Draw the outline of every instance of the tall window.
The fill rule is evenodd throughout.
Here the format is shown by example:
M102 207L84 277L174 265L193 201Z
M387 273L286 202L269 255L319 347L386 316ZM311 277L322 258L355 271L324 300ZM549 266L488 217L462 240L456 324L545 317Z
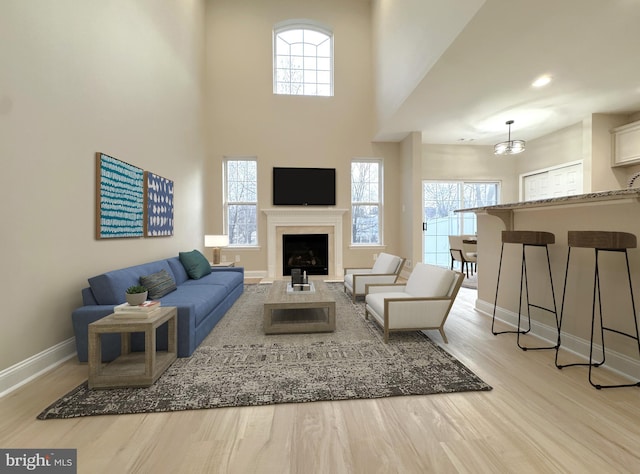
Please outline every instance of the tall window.
M333 37L331 31L322 27L309 24L292 23L285 23L274 30L274 93L288 95L333 96Z
M241 246L257 246L257 161L253 159L226 159L224 163L224 175L226 230L229 236L230 245Z
M352 161L351 168L351 191L352 213L352 245L378 245L382 244L381 233L382 181L382 164L380 160L363 160L361 161Z

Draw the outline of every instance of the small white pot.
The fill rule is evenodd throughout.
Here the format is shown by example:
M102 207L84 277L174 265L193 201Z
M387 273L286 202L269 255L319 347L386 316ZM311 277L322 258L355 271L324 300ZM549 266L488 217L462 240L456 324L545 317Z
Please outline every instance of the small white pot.
M147 298L148 292L143 292L145 293L125 294L127 303L130 305L134 306L139 305L145 302Z

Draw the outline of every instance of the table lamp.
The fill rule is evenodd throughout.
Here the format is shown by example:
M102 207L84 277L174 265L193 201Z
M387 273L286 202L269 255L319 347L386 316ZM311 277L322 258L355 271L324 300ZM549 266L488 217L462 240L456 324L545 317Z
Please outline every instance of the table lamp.
M220 264L220 248L225 247L229 245L229 239L228 235L204 235L204 244L205 248L213 248L213 264Z

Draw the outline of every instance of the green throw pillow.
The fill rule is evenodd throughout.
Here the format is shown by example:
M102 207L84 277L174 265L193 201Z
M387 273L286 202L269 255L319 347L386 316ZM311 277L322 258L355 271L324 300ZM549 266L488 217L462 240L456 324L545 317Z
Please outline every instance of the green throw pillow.
M176 290L176 284L170 274L165 270L162 270L158 272L147 276L140 277L140 284L144 286L148 289L148 298L152 300L157 299L175 290Z
M194 250L190 252L179 252L179 258L180 260L190 278L195 279L199 279L206 275L211 273L211 267L205 256L197 250Z

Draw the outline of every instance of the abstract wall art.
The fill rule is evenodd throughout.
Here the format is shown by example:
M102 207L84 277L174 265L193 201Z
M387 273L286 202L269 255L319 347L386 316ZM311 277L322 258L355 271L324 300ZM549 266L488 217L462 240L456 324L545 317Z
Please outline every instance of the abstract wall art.
M97 178L96 189L96 238L103 239L129 237L142 237L144 228L144 171L139 168L102 153L97 153L96 160L96 174Z
M145 198L146 202L145 207L146 212L145 227L145 236L149 237L166 236L173 236L174 210L174 182L168 179L150 172L145 172Z

